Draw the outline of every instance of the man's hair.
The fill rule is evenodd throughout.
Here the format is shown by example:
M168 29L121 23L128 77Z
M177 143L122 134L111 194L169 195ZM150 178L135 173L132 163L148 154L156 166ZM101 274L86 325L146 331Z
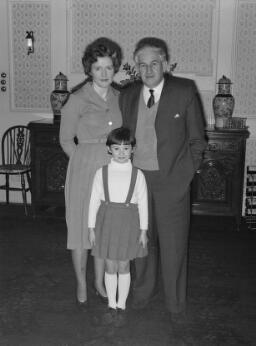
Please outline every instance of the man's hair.
M129 128L124 127L120 127L115 129L110 132L107 138L106 145L106 146L110 146L114 144L119 145L123 144L126 145L131 145L133 148L136 144L136 139Z
M170 56L169 58L169 53L167 45L165 41L156 37L145 37L138 41L135 47L134 53L133 56L135 61L138 52L142 49L146 47L149 47L158 49L160 51L160 55L164 56L165 59L168 63Z

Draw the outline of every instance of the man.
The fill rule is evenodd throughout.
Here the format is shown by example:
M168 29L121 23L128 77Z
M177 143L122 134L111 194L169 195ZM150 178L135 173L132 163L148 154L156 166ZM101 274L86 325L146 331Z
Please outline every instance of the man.
M175 77L167 73L169 57L167 45L163 40L152 37L142 38L137 44L134 53L134 60L141 79L131 84L120 93L120 106L123 117L123 125L129 127L136 134L137 146L133 160L134 165L143 170L147 182L149 194L149 210L151 217L151 226L149 232L149 255L144 259L135 259L136 277L134 284L133 306L138 308L146 305L156 292L158 261L158 244L160 251L160 258L166 306L174 320L184 315L186 307L187 256L188 236L190 220L190 184L194 174L199 166L205 145L204 130L204 120L196 86L192 80Z

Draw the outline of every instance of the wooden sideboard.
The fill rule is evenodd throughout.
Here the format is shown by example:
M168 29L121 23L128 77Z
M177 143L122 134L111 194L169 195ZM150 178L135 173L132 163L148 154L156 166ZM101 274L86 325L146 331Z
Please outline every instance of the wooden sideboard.
M231 216L234 217L239 228L242 212L242 205L246 140L250 133L246 130L217 130L213 127L206 128L206 136L208 139L208 145L204 153L201 165L194 177L191 188L192 206L192 214L199 215ZM41 208L64 206L64 187L68 158L62 150L59 144L59 123L55 123L51 120L41 120L28 123L31 131L32 179L32 205L36 215Z
M65 205L64 194L64 188L66 175L66 171L68 162L68 158L60 146L59 141L59 123L55 123L51 120L40 120L38 121L33 121L28 124L31 132L31 154L32 174L31 172L32 180L32 199L31 197L33 211L36 215L41 210L50 207L57 207Z
M239 230L242 214L244 175L245 156L246 146L246 139L250 136L247 129L236 130L226 129L216 130L213 126L206 129L206 136L208 140L208 145L203 155L203 159L200 167L194 177L191 188L192 208L192 213L198 215L230 216L235 217L237 228Z

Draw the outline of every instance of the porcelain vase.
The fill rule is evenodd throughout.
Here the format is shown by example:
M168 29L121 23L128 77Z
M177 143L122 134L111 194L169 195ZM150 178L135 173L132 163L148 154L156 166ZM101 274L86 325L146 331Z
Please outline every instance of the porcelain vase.
M54 122L59 122L61 118L61 109L67 101L69 97L70 93L67 89L67 81L68 81L66 76L60 72L56 77L54 80L55 82L55 90L52 91L50 96L50 100L53 113L54 117Z
M224 76L218 81L218 92L215 96L213 100L213 108L215 119L215 127L218 128L224 128L226 122L228 118L231 118L233 113L235 104L235 100L232 94L231 93L231 80Z

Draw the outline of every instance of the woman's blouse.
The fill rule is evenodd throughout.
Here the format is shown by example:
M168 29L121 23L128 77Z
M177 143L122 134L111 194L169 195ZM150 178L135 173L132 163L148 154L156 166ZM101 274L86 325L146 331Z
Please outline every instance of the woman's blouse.
M88 82L83 87L73 94L71 94L68 101L61 111L60 139L60 143L63 149L69 157L74 152L76 145L74 142L74 137L77 137L79 143L98 143L105 143L108 133L114 128L121 126L122 121L121 114L118 103L118 98L119 92L111 87L109 88L106 101L99 96L93 88L92 83Z

